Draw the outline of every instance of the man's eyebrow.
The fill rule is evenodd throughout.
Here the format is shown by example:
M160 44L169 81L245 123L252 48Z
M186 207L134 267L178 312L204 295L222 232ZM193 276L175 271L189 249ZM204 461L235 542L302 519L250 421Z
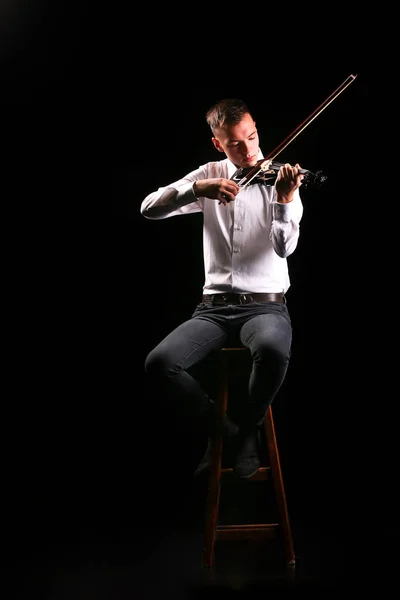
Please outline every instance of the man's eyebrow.
M257 130L258 129L254 129L254 131L248 135L246 139L250 138L251 137L256 134ZM228 138L228 142L239 142L242 140Z

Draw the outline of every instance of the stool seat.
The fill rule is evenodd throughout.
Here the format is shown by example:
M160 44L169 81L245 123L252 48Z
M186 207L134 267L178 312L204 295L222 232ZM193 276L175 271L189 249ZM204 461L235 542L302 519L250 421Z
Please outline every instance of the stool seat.
M273 522L238 524L220 524L219 519L220 498L222 482L228 478L239 483L244 481L234 476L232 467L222 467L223 440L222 427L217 428L217 434L211 439L211 457L206 504L204 534L203 561L203 567L213 567L214 561L215 541L220 540L234 540L275 538L280 535L283 542L286 563L292 567L295 563L295 557L284 486L275 429L272 410L270 405L264 420L264 431L268 457L267 466L261 466L255 474L245 481L267 481L272 482L279 519ZM233 377L250 375L252 364L250 352L246 347L225 347L218 351L215 357L219 362L217 395L216 402L217 418L222 425L228 407L229 385Z

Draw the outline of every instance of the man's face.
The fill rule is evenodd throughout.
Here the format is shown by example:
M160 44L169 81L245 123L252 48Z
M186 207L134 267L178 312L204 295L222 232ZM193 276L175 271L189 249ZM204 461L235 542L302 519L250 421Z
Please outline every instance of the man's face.
M218 129L215 133L215 137L211 139L217 150L226 154L226 155L236 167L249 168L254 166L257 162L259 149L259 139L255 123L250 114L247 113L239 123L235 125L228 125Z

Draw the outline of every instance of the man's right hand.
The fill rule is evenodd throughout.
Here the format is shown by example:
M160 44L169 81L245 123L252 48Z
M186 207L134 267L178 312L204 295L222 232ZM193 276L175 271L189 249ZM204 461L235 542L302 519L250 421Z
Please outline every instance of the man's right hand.
M236 196L240 190L239 186L235 182L230 179L220 178L214 178L210 179L203 179L194 181L193 189L196 197L205 197L216 200L225 205L235 200Z

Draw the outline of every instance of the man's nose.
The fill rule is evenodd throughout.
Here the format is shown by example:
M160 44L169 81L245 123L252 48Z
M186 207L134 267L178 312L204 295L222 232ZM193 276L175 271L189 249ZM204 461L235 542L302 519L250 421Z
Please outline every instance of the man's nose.
M249 141L243 141L242 144L242 151L247 154L251 146L251 142Z

